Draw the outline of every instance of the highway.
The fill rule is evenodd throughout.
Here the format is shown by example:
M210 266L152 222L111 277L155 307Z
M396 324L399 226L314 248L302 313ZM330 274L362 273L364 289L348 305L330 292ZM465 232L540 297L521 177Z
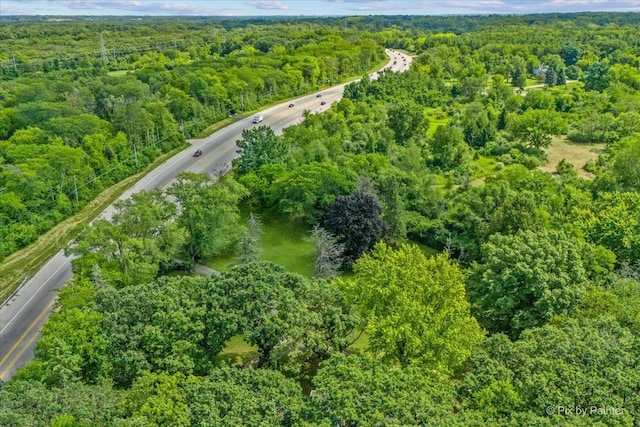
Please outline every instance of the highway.
M341 100L345 84L341 84L273 106L255 114L263 115L264 119L262 123L252 124L253 116L244 118L203 139L189 139L190 147L177 154L146 175L122 195L119 199L127 199L134 193L167 187L181 171L216 174L225 171L230 167L230 163L237 155L236 141L241 139L242 130L262 125L271 127L276 134L281 134L284 128L302 122L304 110L309 110L314 113L320 113L330 108L332 103ZM33 350L43 324L55 307L57 291L72 278L71 258L66 256L60 251L46 263L41 270L0 306L0 380L7 381L13 376L18 368L33 358ZM387 50L390 60L385 67L397 72L405 71L410 67L411 57L392 50ZM114 211L112 204L100 216L109 219ZM202 155L194 158L193 153L198 149L202 151ZM377 78L377 73L373 73L371 79ZM323 100L327 105L320 105ZM294 106L288 107L291 102Z

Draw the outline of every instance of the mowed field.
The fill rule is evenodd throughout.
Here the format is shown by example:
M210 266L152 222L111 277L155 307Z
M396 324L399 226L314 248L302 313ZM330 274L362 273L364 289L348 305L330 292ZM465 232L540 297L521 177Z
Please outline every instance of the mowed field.
M599 154L605 148L605 144L582 144L570 142L563 137L554 137L552 142L547 150L548 162L544 165L540 166L541 170L552 173L555 172L557 164L563 159L572 164L577 170L579 175L584 178L590 179L595 176L583 169L588 160L596 160Z

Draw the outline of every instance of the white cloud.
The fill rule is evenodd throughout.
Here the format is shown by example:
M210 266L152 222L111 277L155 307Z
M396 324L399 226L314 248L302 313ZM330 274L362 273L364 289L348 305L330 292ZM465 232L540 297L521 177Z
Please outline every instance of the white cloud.
M289 5L284 4L280 1L255 1L247 2L246 4L260 10L287 10Z
M241 1L221 0L0 0L0 15L20 14L79 15L182 15L235 16L267 14L296 15L343 15L386 14L390 15L497 14L515 14L592 11L640 11L640 0L312 0L245 0Z
M640 0L472 0L468 1L460 0L441 0L437 1L425 1L419 2L424 6L428 6L444 10L448 10L465 11L470 14L479 13L542 13L565 12L592 11L640 11Z
M347 3L345 4L352 3L378 3L391 1L393 0L328 0L329 2L338 3Z
M29 9L19 8L11 6L2 5L1 1L0 4L0 16L3 15L23 15L28 14L32 11Z
M210 15L214 10L205 7L183 4L179 1L170 2L147 0L21 0L21 3L30 4L47 4L51 7L58 7L50 10L60 10L85 11L89 15L93 13L118 13L122 12L135 15L161 14L164 15ZM5 7L1 7L3 14L10 14ZM33 9L26 12L22 11L21 13L32 13Z

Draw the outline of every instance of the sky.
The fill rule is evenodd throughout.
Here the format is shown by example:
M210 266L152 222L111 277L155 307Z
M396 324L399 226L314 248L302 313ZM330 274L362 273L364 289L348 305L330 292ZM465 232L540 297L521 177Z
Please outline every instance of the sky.
M396 15L436 15L517 14L562 12L604 11L640 12L640 0L421 0L237 0L233 1L227 0L0 0L0 16L15 15L121 15L148 16L166 15L177 16L268 16L272 15L291 16Z

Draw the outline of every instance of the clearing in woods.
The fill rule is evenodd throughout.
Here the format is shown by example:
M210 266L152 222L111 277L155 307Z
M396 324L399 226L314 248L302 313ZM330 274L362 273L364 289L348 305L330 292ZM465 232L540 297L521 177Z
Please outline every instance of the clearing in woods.
M575 167L580 176L587 179L591 179L595 176L583 169L588 160L596 160L600 152L604 150L606 144L585 144L569 142L563 137L554 137L552 143L547 149L548 162L540 167L541 170L552 173L556 171L556 167L561 160L564 159Z

